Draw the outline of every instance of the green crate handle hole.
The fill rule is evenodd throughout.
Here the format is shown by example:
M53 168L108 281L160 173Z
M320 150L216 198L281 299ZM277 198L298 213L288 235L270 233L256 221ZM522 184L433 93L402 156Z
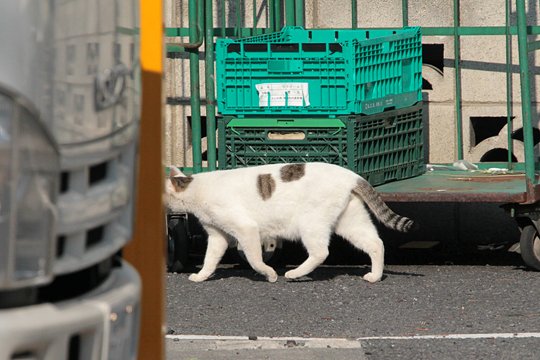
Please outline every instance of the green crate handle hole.
M267 134L267 139L270 140L305 140L306 136L305 132L301 131L268 131Z

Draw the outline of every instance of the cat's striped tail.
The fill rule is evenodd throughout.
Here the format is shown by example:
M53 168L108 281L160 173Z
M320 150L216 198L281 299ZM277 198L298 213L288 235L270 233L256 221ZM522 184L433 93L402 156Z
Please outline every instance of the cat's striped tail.
M357 181L357 186L352 189L352 193L357 196L366 203L369 208L378 220L388 228L403 232L407 232L415 228L415 224L414 221L406 217L401 216L392 211L384 202L377 191L373 188L369 182L362 178Z

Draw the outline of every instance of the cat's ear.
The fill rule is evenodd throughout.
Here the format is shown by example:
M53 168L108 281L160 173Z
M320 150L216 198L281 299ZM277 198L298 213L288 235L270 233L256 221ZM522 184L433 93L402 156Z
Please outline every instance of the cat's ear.
M185 176L180 170L180 169L174 166L171 166L170 169L170 177L185 177Z
M172 177L171 175L170 179L170 183L171 182L176 192L181 192L186 190L189 185L194 179L193 177L189 176L188 177L180 176Z
M175 191L178 192L184 191L193 180L193 177L184 175L177 167L171 166L170 168L169 179L172 184Z

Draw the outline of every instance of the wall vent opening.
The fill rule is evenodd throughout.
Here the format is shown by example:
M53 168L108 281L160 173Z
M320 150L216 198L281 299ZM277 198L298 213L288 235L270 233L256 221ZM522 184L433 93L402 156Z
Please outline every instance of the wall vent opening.
M472 128L471 145L473 147L479 144L484 140L494 136L498 135L503 128L507 123L507 116L479 116L477 117L470 117L470 123Z
M508 149L498 148L487 151L482 157L481 156L480 162L504 162L508 161ZM518 162L517 158L516 158L513 153L511 156L512 162Z
M203 138L207 136L206 121L206 116L202 116L200 117L201 119L200 123L201 125L201 138ZM192 129L192 118L191 116L187 116L187 118L189 125L190 129Z
M444 44L422 44L422 62L426 65L430 65L435 68L443 75L444 71ZM433 90L432 84L424 78L422 80L422 90Z
M427 65L431 65L440 71L441 74L444 73L444 44L422 44L422 62Z
M422 78L422 90L433 90L433 87L431 83L424 78Z
M523 128L521 128L516 130L512 133L512 137L514 140L518 140L524 142L524 133ZM533 141L534 145L537 145L540 141L540 130L537 128L533 128Z

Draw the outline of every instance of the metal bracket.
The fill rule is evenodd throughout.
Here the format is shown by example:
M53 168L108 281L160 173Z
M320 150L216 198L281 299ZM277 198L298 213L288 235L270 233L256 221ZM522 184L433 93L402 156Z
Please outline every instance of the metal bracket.
M520 223L519 219L525 219L531 222L540 233L540 202L531 204L505 204L501 206L509 215L510 217L515 218L518 223L518 226L523 227L522 223Z

